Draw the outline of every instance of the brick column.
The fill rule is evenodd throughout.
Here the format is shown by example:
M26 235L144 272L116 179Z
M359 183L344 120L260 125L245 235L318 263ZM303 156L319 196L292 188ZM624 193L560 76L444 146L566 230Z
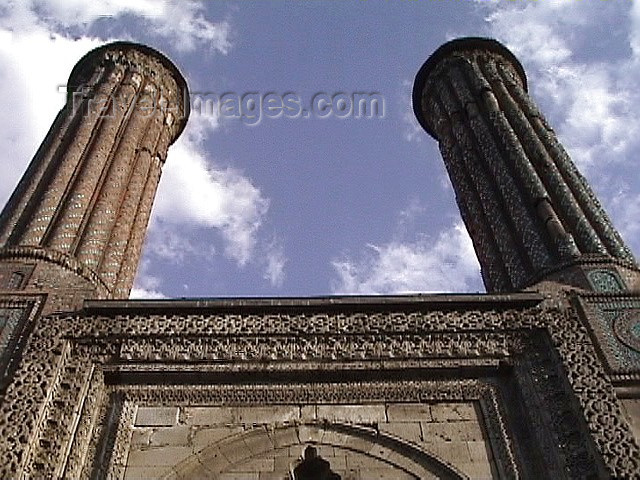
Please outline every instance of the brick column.
M586 260L598 263L610 263L637 270L634 259L589 186L574 165L528 94L526 77L522 66L510 51L493 39L465 38L449 42L439 48L423 65L416 78L413 94L414 111L423 128L437 140L454 188L462 217L473 240L487 290L491 292L514 291L531 285L550 276L554 272Z
M21 286L27 289L60 289L79 288L97 298L126 298L131 288L153 200L168 147L182 132L189 113L188 91L184 78L173 64L160 53L146 46L118 41L91 51L79 61L70 76L67 101L0 217L0 265L10 263L13 270L22 264L34 267ZM119 274L123 268L126 274L122 279ZM69 274L77 279L70 282Z

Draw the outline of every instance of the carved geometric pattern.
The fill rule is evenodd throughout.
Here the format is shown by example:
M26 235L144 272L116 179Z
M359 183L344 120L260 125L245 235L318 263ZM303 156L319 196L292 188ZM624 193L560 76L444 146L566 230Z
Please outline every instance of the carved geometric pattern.
M185 361L189 360L206 361L240 361L249 359L258 360L349 360L385 358L392 359L414 357L449 358L468 355L468 346L465 342L472 338L477 347L479 356L505 356L516 350L521 338L516 335L487 333L483 332L474 334L450 333L437 333L426 337L413 334L372 334L365 337L350 335L325 335L321 337L302 338L291 336L268 337L264 336L229 337L215 338L207 337L183 338L126 339L121 343L120 358L132 361Z
M613 328L616 335L619 340L630 348L640 353L640 309L634 309L623 312L614 322Z
M601 292L614 293L621 292L625 290L622 280L617 273L611 270L597 269L599 270L592 270L588 271L587 276L595 291Z
M640 317L640 299L625 295L599 295L595 294L583 297L580 303L590 330L597 339L597 344L611 373L616 374L640 374L640 368Z

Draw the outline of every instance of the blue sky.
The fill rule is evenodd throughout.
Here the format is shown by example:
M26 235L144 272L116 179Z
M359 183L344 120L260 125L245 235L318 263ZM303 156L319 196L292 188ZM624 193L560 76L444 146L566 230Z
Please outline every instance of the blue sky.
M158 192L133 297L150 297L324 295L328 294L460 291L483 291L478 265L460 219L436 143L418 128L409 106L413 77L426 58L442 43L458 36L490 36L508 45L524 64L532 93L574 159L593 186L636 256L640 250L640 183L636 153L640 144L640 94L636 85L640 76L640 2L628 0L401 0L227 1L203 2L39 0L6 2L0 8L0 105L5 113L0 121L0 147L4 153L0 183L0 202L4 204L65 99L60 90L75 62L90 49L112 40L139 41L162 51L183 71L192 92L297 94L306 105L316 93L378 92L384 99L384 118L264 118L252 127L242 120L214 115L192 115L184 134L171 148Z

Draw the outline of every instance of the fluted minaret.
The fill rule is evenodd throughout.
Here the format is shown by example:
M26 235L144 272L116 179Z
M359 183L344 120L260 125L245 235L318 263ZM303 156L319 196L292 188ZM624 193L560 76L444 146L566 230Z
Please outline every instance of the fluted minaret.
M494 40L478 38L464 38L445 43L423 65L416 77L413 93L414 110L422 127L437 140L455 191L457 202L479 259L486 288L491 292L505 292L517 290L549 278L568 280L557 273L586 263L615 265L628 271L637 269L634 259L589 186L577 169L527 92L527 80L522 66L510 51Z
M135 275L154 197L169 145L180 135L188 118L189 108L187 85L179 71L164 55L146 46L118 41L93 50L80 60L69 77L67 100L0 217L0 269L4 266L6 281L0 288L52 289L67 288L82 290L93 298L127 298Z

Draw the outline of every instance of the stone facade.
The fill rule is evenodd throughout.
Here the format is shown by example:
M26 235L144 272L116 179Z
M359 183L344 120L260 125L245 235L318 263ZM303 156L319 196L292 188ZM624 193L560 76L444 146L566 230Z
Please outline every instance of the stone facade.
M414 104L419 121L438 140L481 264L489 294L273 299L126 301L167 145L179 135L188 116L186 83L167 58L147 47L122 43L108 45L88 54L72 72L70 98L0 218L0 388L1 478L220 479L285 480L311 478L374 479L485 478L628 478L640 476L640 274L631 254L527 94L525 72L511 53L495 41L467 38L445 44L425 64L415 81ZM106 118L87 107L104 92L107 105L115 92L128 92L122 108ZM142 105L141 91L167 100L147 117L131 105ZM75 111L74 102L87 106Z

